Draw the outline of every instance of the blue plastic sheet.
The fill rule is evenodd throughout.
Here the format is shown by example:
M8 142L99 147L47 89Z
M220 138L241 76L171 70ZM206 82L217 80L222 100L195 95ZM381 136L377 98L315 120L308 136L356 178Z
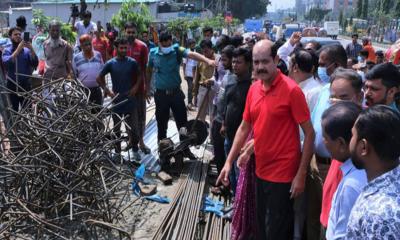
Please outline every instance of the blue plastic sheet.
M135 181L134 180L131 184L131 187L134 195L138 196L142 195L140 193L140 189L137 182Z
M135 176L137 180L142 181L143 181L145 173L145 165L143 164L141 164L139 168L135 171Z
M169 198L160 196L156 194L153 195L144 197L146 198L145 199L153 201L160 203L170 203L171 200Z
M135 172L135 178L132 182L131 185L132 190L134 194L134 195L138 196L142 195L140 193L140 189L138 184L139 180L140 182L144 180L145 168L144 164L142 164Z
M224 206L223 202L217 200L213 200L209 197L206 197L204 201L204 204L202 210L206 212L210 212L215 214L220 217L222 217L224 214L222 210L224 207Z

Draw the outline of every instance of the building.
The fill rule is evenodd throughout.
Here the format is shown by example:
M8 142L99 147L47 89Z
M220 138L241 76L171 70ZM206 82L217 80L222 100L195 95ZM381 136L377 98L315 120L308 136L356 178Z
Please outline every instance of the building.
M341 10L344 12L347 12L348 10L352 10L356 8L357 6L357 0L326 0L326 9L331 9L332 11L331 15L334 17L338 17Z
M57 18L64 22L70 22L71 8L72 4L80 5L80 0L43 0L45 1L32 2L32 9L42 9L45 15L51 17ZM104 4L104 1L86 0L87 5L87 9L92 13L92 21L94 22L101 21L102 25L105 25L106 22L110 22L113 15L118 12L124 0L107 0L107 4ZM158 0L135 0L140 3L144 3L148 5L150 12L151 16L156 16L157 10L157 6Z
M31 7L23 8L12 8L9 15L9 23L12 27L15 24L16 20L20 15L24 15L27 20L27 30L33 33L36 32L31 22L33 9L42 9L45 16L47 16L59 19L64 22L71 22L72 20L70 17L72 4L80 5L80 0L41 0L43 1L32 2ZM199 12L190 13L183 11L183 6L178 5L178 6L157 0L136 0L137 2L146 4L155 22L166 22L179 17L194 17L207 18L212 17L211 11L205 9ZM87 6L87 10L91 11L92 15L92 21L95 22L100 21L104 27L106 22L111 22L112 16L118 12L124 0L108 0L106 5L103 0L86 0ZM168 11L164 10L168 7ZM164 9L163 12L159 10Z
M0 3L0 11L5 11L9 9L11 7L13 8L28 7L30 6L31 2L35 1L33 0L1 0Z

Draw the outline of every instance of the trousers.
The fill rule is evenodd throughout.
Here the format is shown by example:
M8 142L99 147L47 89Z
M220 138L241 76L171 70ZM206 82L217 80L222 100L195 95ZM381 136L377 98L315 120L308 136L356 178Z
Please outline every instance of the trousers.
M293 239L294 219L293 202L290 198L290 193L291 183L277 183L266 181L257 177L256 180L256 197L257 217L260 239L265 240L270 239L289 240Z
M187 117L186 106L184 101L185 97L184 94L180 88L169 90L161 90L157 89L154 95L156 110L156 118L158 130L158 141L159 141L167 137L167 132L169 117L170 109L172 110L173 116L175 120L178 130L186 125L187 121Z

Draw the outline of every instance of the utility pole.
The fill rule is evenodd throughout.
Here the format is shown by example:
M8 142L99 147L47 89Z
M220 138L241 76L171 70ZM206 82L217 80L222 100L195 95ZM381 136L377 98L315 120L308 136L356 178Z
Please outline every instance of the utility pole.
M207 7L207 8L215 14L223 14L228 9L228 5L227 0L212 0ZM203 0L203 4L204 2L204 0Z

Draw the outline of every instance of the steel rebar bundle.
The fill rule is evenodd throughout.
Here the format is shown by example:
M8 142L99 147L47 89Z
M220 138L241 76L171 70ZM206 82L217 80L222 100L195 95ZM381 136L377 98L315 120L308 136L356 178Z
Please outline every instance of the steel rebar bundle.
M208 176L207 172L209 165L209 161L204 156L205 149L203 149L202 160L191 163L190 167L185 169L179 180L179 185L175 194L174 200L171 204L168 212L163 219L161 224L154 235L152 240L165 240L180 239L184 240L211 239L225 240L230 238L230 222L212 213L205 213L201 210L205 195L206 181ZM227 204L230 203L225 199L221 199ZM203 222L206 222L206 226L204 226Z
M110 124L112 112L109 108L95 105L89 101L88 90L78 81L61 79L47 83L31 92L17 92L28 101L19 112L10 110L11 122L1 141L10 141L11 148L9 152L0 155L0 237L31 239L88 239L126 237L130 237L120 223L124 221L123 213L131 204L129 184L121 184L133 179L132 171L117 164L113 150L121 138L116 137ZM2 94L15 93L3 87Z

